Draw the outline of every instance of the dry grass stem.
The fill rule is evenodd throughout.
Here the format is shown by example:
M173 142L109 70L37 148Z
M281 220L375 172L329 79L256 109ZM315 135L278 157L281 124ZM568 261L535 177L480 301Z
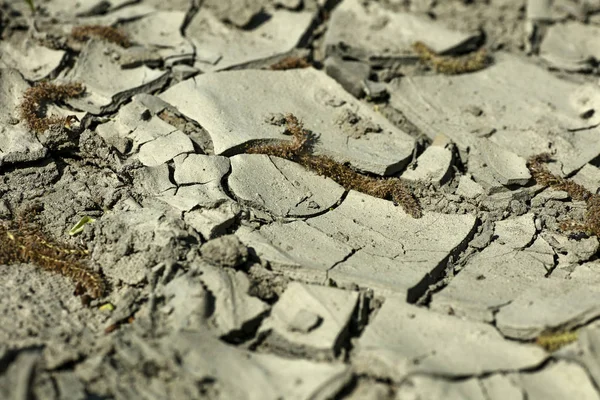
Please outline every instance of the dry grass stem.
M419 218L423 215L420 205L405 182L397 178L381 178L362 175L346 165L341 164L326 156L319 156L310 154L312 149L310 141L314 139L310 132L304 129L302 124L293 114L287 114L286 119L286 128L293 136L292 140L276 144L256 145L247 149L247 153L256 154L264 154L283 158L294 161L315 172L320 175L329 177L348 190L355 190L376 197L391 200L401 205L406 212L415 218Z
M455 57L449 56L440 56L430 48L422 42L418 41L413 44L413 48L423 63L431 67L437 72L449 75L467 73L477 71L485 68L488 64L488 56L486 50L482 48L475 52L464 56Z
M268 69L275 70L282 70L297 69L310 67L311 64L304 58L300 57L291 56L283 59L271 65Z
M87 251L61 243L43 234L36 225L21 218L20 223L0 224L0 264L32 263L46 270L62 274L76 282L78 289L83 288L91 298L98 298L104 295L105 289L105 283L101 275L84 266L82 262L87 256Z

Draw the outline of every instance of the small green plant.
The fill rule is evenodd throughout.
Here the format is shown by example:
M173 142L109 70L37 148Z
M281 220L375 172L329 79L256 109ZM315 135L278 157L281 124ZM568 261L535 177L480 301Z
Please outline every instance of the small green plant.
M419 218L423 215L420 205L405 182L398 178L380 178L363 175L349 167L335 161L329 157L311 154L314 137L293 114L288 114L285 118L286 128L288 132L292 134L292 140L274 144L255 145L248 148L246 153L257 154L264 154L284 158L296 162L321 175L329 177L348 190L355 190L376 197L391 200L401 205L406 212L415 218Z
M88 216L83 216L77 223L69 232L69 235L73 236L83 232L84 227L86 224L95 222L95 219L92 218Z
M34 0L24 0L25 2L29 7L33 15L34 12L35 14L35 5L33 1Z

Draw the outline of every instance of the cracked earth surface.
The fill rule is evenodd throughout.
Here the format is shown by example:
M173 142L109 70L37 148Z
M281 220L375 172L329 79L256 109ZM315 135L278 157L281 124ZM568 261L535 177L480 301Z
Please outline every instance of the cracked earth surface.
M547 175L573 182L593 194L600 188L599 0L402 1L398 0L140 0L37 0L34 13L25 1L4 0L0 10L0 399L530 399L600 399L600 242L582 223L593 218L591 204L532 176L531 157L548 152ZM398 204L372 190L351 190L331 170L361 174L370 185L395 181L419 201L422 217L414 218L401 195ZM290 114L304 125L313 164L252 148L290 149L297 140ZM81 83L86 90L80 95L32 97L30 88L46 81L58 85ZM46 115L51 126L30 123Z

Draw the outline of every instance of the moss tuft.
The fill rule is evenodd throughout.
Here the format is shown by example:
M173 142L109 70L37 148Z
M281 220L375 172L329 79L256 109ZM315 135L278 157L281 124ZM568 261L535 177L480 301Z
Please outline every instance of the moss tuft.
M55 240L45 235L33 221L35 212L30 209L23 213L19 219L6 224L0 224L0 264L32 263L48 271L59 273L73 280L77 285L76 293L82 290L92 298L98 298L104 295L106 287L104 280L100 274L84 266L83 261L89 255L86 250L68 245Z
M125 48L129 47L131 44L126 34L122 31L120 29L108 26L96 25L85 25L81 26L72 27L71 36L75 39L82 42L90 39L93 37L102 39L109 42L117 44Z
M80 83L57 84L48 82L41 82L27 89L23 95L23 99L20 105L20 115L26 122L29 129L41 134L52 125L58 124L70 126L73 116L64 117L54 116L45 117L46 103L60 101L67 98L76 97L82 94L85 90L84 86Z
M286 118L286 130L293 135L292 141L286 141L276 144L255 145L248 148L246 153L257 154L263 154L280 157L297 162L306 168L315 172L320 175L329 177L348 190L355 190L376 197L391 200L401 205L406 212L415 218L419 218L423 215L420 205L405 182L398 178L386 178L372 177L361 174L346 165L341 164L326 156L312 155L312 143L315 139L314 135L307 131L294 115L288 114Z
M583 232L589 235L600 236L600 195L592 193L583 186L564 178L552 174L544 164L552 160L549 154L539 154L528 159L527 166L536 182L541 185L549 187L556 190L561 190L567 192L572 199L586 202L586 212L584 221L580 222L576 221L571 221L563 222L560 226L562 230Z
M467 73L477 71L486 67L490 61L486 50L482 48L475 52L464 56L455 57L449 56L440 56L430 48L422 42L418 41L413 44L413 49L417 54L423 63L431 67L437 72L450 75Z

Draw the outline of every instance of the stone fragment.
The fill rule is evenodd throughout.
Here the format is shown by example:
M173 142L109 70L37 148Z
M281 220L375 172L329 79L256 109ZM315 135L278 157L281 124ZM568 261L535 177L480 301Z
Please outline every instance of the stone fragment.
M120 26L126 23L143 17L146 15L156 12L157 8L148 4L148 0L142 3L132 4L125 7L121 7L106 13L85 16L77 19L79 25L91 25L114 26Z
M544 331L560 329L567 331L582 325L600 316L600 290L595 286L564 280L546 280L537 282L535 286L529 288L505 306L500 309L496 316L496 326L504 336L522 340L533 339Z
M28 350L16 350L7 356L11 357L5 362L3 374L0 377L0 396L5 399L25 399L31 396L33 391L32 382L37 376L36 369L41 357L40 351L34 349Z
M579 264L588 260L596 254L599 248L600 244L597 237L594 236L586 238L570 238L564 235L549 232L543 235L553 246L559 256L559 266L563 267L568 265Z
M130 0L87 0L74 3L68 0L58 0L50 3L44 3L42 7L44 8L45 12L55 17L60 17L72 19L79 16L88 16L104 14L121 7L132 1Z
M578 330L578 337L574 351L560 351L562 357L568 360L574 360L584 367L586 371L593 381L596 386L600 383L600 359L598 356L598 347L600 344L600 325L597 321L579 329Z
M505 149L488 140L481 140L478 146L478 150L482 152L483 158L495 177L501 184L506 186L513 185L525 185L531 179L531 175L526 165L526 161L512 152Z
M168 323L173 330L200 331L205 330L210 316L208 312L209 308L209 304L213 299L204 285L202 281L196 272L189 272L173 279L165 285L163 291L165 298L165 306L160 309L161 312L168 315L167 319Z
M358 299L358 293L323 286L307 285L296 282L291 282L272 310L268 318L264 320L258 332L270 333L265 342L270 346L286 349L290 347L310 352L315 352L331 357L339 353L340 349L347 337L347 330Z
M189 11L190 5L188 0L172 0L168 2L161 0L146 0L143 4L149 4L156 9L161 10L172 11L176 10L177 11Z
M470 236L475 227L475 217L468 215L446 215L428 212L422 219L414 219L390 202L351 191L342 204L333 210L303 222L298 221L283 225L275 223L265 226L256 231L240 233L240 239L248 246L254 249L260 258L269 261L273 268L295 278L302 277L311 282L321 282L328 277L332 279L339 285L357 285L385 292L405 293L409 301L415 301L445 268L444 260Z
M180 131L176 131L148 142L141 145L138 156L139 159L142 164L149 167L154 167L171 160L178 155L186 153L194 153L194 148L192 142L185 134Z
M496 129L492 136L486 139L524 159L547 151L550 145L556 150L555 159L563 163L563 173L569 175L600 154L599 127L590 128L589 121L580 119L581 108L576 100L583 95L580 84L558 78L547 70L515 56L497 53L493 65L471 74L451 76L440 75L405 77L389 87L391 95L390 104L402 113L423 132L433 138L439 134L445 134L461 148L478 149L482 139L471 132L483 127ZM477 116L461 111L475 103L485 111L482 115ZM600 96L600 86L593 88L589 87L585 93L589 99L592 95Z
M341 205L327 213L307 221L309 225L355 250L352 255L336 265L327 275L339 285L356 285L385 292L404 293L409 301L416 301L423 293L426 288L436 280L445 268L445 260L471 236L475 228L475 218L470 215L447 215L435 213L426 213L421 219L414 219L388 201L371 197L351 190Z
M325 36L324 43L326 55L338 55L361 60L374 62L378 59L414 59L412 44L417 41L423 41L436 52L446 52L466 45L477 36L449 30L434 22L413 14L398 12L391 12L376 2L364 4L358 0L348 0L340 4L332 13Z
M368 64L358 61L346 61L337 56L327 57L324 63L326 73L335 80L347 91L355 97L360 98L363 94L363 81L369 78L371 68Z
M479 253L475 254L442 291L434 294L431 303L431 308L443 312L448 312L476 320L487 321L494 321L494 311L516 299L520 294L539 281L545 280L549 270L554 267L554 250L541 236L533 240L536 231L532 213L496 223L498 227L495 233L496 239Z
M27 128L26 121L20 118L17 110L22 99L22 95L30 87L16 69L0 69L0 166L5 163L11 163L35 161L46 156L47 151L32 132Z
M494 327L484 323L468 321L447 315L439 314L423 308L407 304L403 300L396 297L388 297L376 316L374 321L369 324L358 341L353 364L358 371L388 378L396 382L400 382L409 375L418 374L454 376L465 376L536 367L546 360L545 351L535 345L512 342L503 338Z
M74 348L67 343L59 340L52 340L43 350L43 357L45 365L48 370L54 370L64 366L78 361L81 357L80 351Z
M443 399L447 400L486 399L490 398L482 387L480 381L476 378L471 378L459 381L455 381L425 376L410 377L403 382L396 394L397 399Z
M594 39L600 35L600 27L575 21L567 21L567 22L555 24L549 27L540 46L540 57L549 62L553 67L567 71L580 72L591 72L597 62L600 58L600 44Z
M390 387L386 384L368 380L363 381L359 380L356 384L351 393L348 394L345 398L345 400L378 400L392 398L393 393Z
M203 258L210 263L217 266L235 268L246 262L248 258L248 250L239 240L235 235L226 235L210 240L201 247L200 251Z
M579 365L563 361L560 361L550 364L538 371L527 373L522 373L518 375L519 385L525 393L528 399L538 399L559 400L567 398L575 398L584 400L596 400L600 399L598 392L594 386L585 370Z
M141 104L142 106L151 111L151 113L155 115L158 114L165 109L169 107L169 104L165 102L165 101L154 95L149 94L145 93L141 93L136 95L132 98L132 102ZM126 105L120 108L122 109L128 106Z
M166 61L170 58L176 58L180 60L187 58L189 61L193 60L194 49L192 45L182 36L181 32L187 13L184 11L157 11L134 20L122 25L121 29L127 34L129 40L148 49L156 51L161 58Z
M293 10L298 9L302 4L302 0L275 0L275 3L284 7L288 9Z
M315 146L315 154L327 154L340 162L348 162L360 170L382 175L397 172L407 163L412 154L414 139L394 126L382 116L349 94L338 84L322 72L311 68L282 71L265 71L257 70L227 71L217 74L204 74L175 85L163 93L160 97L177 108L185 115L195 120L207 130L213 140L215 154L222 154L237 151L250 142L258 140L289 140L289 136L283 136L284 127L266 122L265 118L274 113L293 114L304 123L305 128L320 135ZM236 102L231 103L230 98L236 98ZM355 116L348 120L349 115Z
M90 40L85 46L79 56L73 68L64 77L70 81L82 82L86 88L86 94L82 97L68 99L66 102L76 108L95 114L99 114L115 110L124 102L136 94L144 92L151 92L163 86L168 78L168 72L153 70L144 66L128 69L122 69L114 54L121 55L125 50L116 45L98 40Z
M175 189L168 190L156 197L170 205L176 209L183 212L188 212L199 206L213 208L231 200L225 192L219 181L211 181L205 184L198 184L182 186Z
M310 171L296 163L281 158L263 155L238 155L231 158L232 173L228 176L228 186L237 199L266 210L276 215L286 217L315 215L333 207L341 198L345 189L332 180ZM259 175L255 171L260 171Z
M459 178L459 182L458 187L455 193L467 199L474 199L484 194L484 190L481 185L475 182L467 175L464 175Z
M174 79L178 82L185 80L198 74L199 70L196 68L183 64L177 64L172 67L171 71Z
M317 283L323 283L327 278L327 271L332 267L343 260L352 253L352 248L345 243L314 228L303 221L295 221L284 225L277 223L266 225L255 231L242 230L237 232L238 237L245 245L254 250L260 259L268 261L272 269L299 280Z
M314 312L304 309L302 309L295 314L292 320L288 321L288 327L290 331L294 332L298 332L306 334L316 328L322 323L323 319L320 315Z
M491 400L513 399L518 400L527 400L523 391L519 386L518 381L514 376L503 374L495 374L490 376L482 378L479 381L487 397Z
M162 65L163 60L157 50L137 45L131 46L126 49L121 51L121 54L114 53L113 57L117 60L123 69L130 69L142 66L156 69ZM167 67L171 67L167 62L163 63ZM170 62L176 58L172 58L168 60Z
M476 150L474 150L469 157L469 171L476 183L483 188L485 194L489 196L499 193L506 192L507 188L497 179L491 169L488 167L482 154Z
M230 168L230 162L228 158L220 156L212 156L197 154L187 154L174 157L175 166L174 179L178 185L191 184L204 184L215 181L220 181Z
M187 230L184 223L174 214L164 212L155 208L140 208L129 211L121 211L113 210L99 218L92 226L98 237L102 237L102 241L96 243L92 258L95 265L101 265L103 272L108 278L125 282L131 285L137 285L146 279L147 274L152 267L159 263L169 263L181 259L182 250L177 241L189 240L192 244L196 239Z
M214 305L210 318L211 325L219 336L229 336L247 333L257 326L259 318L269 310L269 306L257 298L249 295L250 282L245 272L214 267L206 265L200 268L202 274L200 278L208 290Z
M61 399L84 399L86 396L86 392L84 384L73 372L69 371L70 372L61 372L55 375L54 376L56 387Z
M544 21L548 21L553 19L552 6L553 0L527 0L526 13L528 20Z
M219 70L242 66L255 62L264 62L274 57L290 52L296 47L302 44L315 16L310 12L291 12L283 9L271 11L267 14L269 18L257 26L251 29L237 29L219 20L211 10L204 9L197 13L186 28L186 38L194 44L197 52L195 66L204 72Z
M442 291L434 295L431 308L461 316L465 316L472 319L491 322L494 318L494 311L517 297L537 280L543 279L553 264L552 254L543 254L543 260L539 259L540 254L521 251L511 254L511 251L503 246L492 243L491 245L475 256L461 272L451 280L450 284Z
M241 210L237 203L229 201L218 205L214 208L203 208L195 209L185 213L184 217L184 221L201 235L206 241L224 233L226 229L234 223Z
M600 93L598 90L598 84L590 82L582 85L571 95L570 100L571 105L577 113L579 118L582 123L583 127L593 128L600 123Z
M600 261L595 260L593 261L586 262L580 265L576 265L574 270L568 275L568 279L569 279L589 285L595 285L600 284Z
M478 235L475 236L474 239L469 242L469 246L476 249L483 249L488 246L491 241L494 234L494 227L493 223L487 220L482 223L481 227L478 231Z
M219 388L219 396L228 399L242 399L255 400L284 398L289 399L305 399L310 398L321 399L332 398L348 383L352 376L348 366L337 362L322 363L298 359L283 358L269 354L261 354L244 350L229 346L205 333L195 333L182 332L165 338L163 346L173 349L177 358L181 360L182 374L189 376L199 384L208 380L215 382Z
M593 193L597 193L600 186L600 168L597 167L590 164L586 164L570 179L574 182L579 184L583 186L588 190ZM600 112L600 108L598 111Z
M363 82L363 89L368 100L375 101L388 99L389 95L387 88L387 83L381 82L376 82L368 79Z
M499 221L495 223L495 233L497 236L498 243L513 249L522 249L531 243L536 232L534 221L534 214L530 213L521 216Z
M142 282L131 282L127 282L130 286L125 285L117 291L112 295L115 308L111 313L107 324L108 326L126 321L139 309L138 300L140 296L140 290L132 287L131 286L140 284Z
M531 207L538 207L542 206L550 200L568 201L570 198L567 192L559 190L543 190L531 200Z
M134 180L134 184L139 186L147 195L156 195L175 188L175 184L169 179L170 172L167 164L164 163L157 166L141 168L133 172Z
M412 181L429 181L435 184L441 184L445 182L449 174L453 156L450 150L442 146L437 146L431 145L417 158L415 169L409 168L401 175L401 178Z
M8 40L4 40L0 41L0 67L5 68L14 68L19 70L28 81L36 81L49 77L53 75L62 62L65 54L64 50L54 50L40 45L34 40L27 37L28 33L25 31L14 31Z
M96 131L104 140L108 144L114 147L123 154L138 153L140 146L155 139L169 135L175 131L174 127L155 115L161 111L159 103L163 103L153 96L143 94L139 96L135 96L131 102L119 108L119 110L115 118L97 126ZM165 103L163 108L169 105Z
M264 8L269 1L261 0L207 0L202 3L202 13L212 12L218 19L232 24L239 28L249 27L253 19L260 18L262 13L264 19Z
M58 274L51 274L32 264L14 264L1 266L5 279L0 280L0 290L3 294L0 298L0 312L5 322L0 330L0 355L4 349L21 349L25 346L30 349L37 348L42 349L46 346L54 345L55 341L64 341L67 336L71 340L70 347L79 348L79 338L84 341L91 339L87 334L91 330L101 329L98 325L98 320L91 319L82 324L76 319L65 318L63 314L81 315L81 300L73 295L74 284L66 278ZM50 361L60 364L61 360L49 356ZM0 398L14 398L2 396L2 383L0 383ZM8 376L5 370L0 378ZM18 366L19 371L25 366ZM9 378L14 383L16 378ZM63 360L69 358L64 354ZM57 313L58 308L63 311ZM5 321L15 322L9 324Z

